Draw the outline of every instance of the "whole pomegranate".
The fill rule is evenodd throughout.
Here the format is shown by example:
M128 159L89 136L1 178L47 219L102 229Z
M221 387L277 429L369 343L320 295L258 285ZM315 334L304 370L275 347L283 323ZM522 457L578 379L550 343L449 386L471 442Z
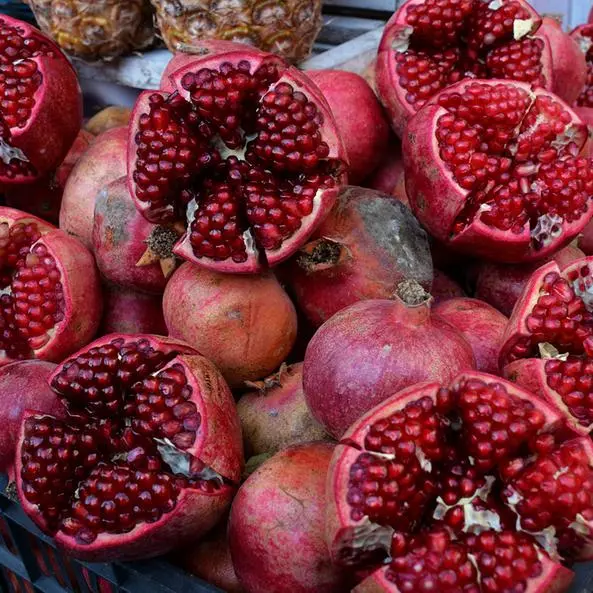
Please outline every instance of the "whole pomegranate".
M62 420L31 410L25 414L17 448L17 488L24 511L72 557L95 562L147 558L165 553L204 534L218 522L230 502L242 468L241 430L230 390L212 363L182 342L157 336L111 334L90 344L59 365L48 381L63 403L66 417Z
M454 280L442 271L435 269L434 272L434 277L431 290L431 295L434 300L434 304L439 304L455 298L467 296L461 286Z
M92 240L93 250L99 270L107 281L125 288L157 294L162 294L169 278L177 266L177 260L171 251L180 234L170 225L158 225L150 223L136 209L124 176L103 188L96 197L95 204Z
M85 130L92 134L93 136L97 136L109 130L117 127L128 126L131 116L131 109L125 107L113 105L106 107L97 113L86 122L85 126Z
M103 317L99 331L99 335L104 335L112 333L148 333L162 335L166 335L168 331L164 319L162 308L162 297L122 288L114 285L107 285L103 287L104 305Z
M0 368L0 420L2 427L0 434L0 473L6 473L13 468L15 453L23 412L32 407L43 413L54 415L60 414L62 407L56 395L49 387L47 381L57 365L50 362L35 360L13 362Z
M2 293L0 297L0 365L16 360L35 358L57 362L93 338L98 328L102 306L99 277L92 255L79 241L40 219L10 208L0 207L0 284Z
M460 331L472 348L476 361L476 369L482 371L494 374L498 374L499 367L498 362L498 356L509 319L493 307L482 301L470 298L454 298L438 304L434 307L433 311Z
M593 446L590 440L565 432L562 413L532 394L500 378L476 371L463 373L445 385L435 382L418 384L393 395L358 420L344 436L342 443L335 448L328 476L326 538L333 561L343 566L364 567L385 559L381 566L357 588L356 592L469 591L480 593L519 591L534 593L566 592L574 574L559 562L559 554L568 561L592 556L593 501Z
M314 420L306 404L302 382L302 362L287 366L283 365L277 373L253 385L257 390L243 395L236 406L241 423L246 457L267 454L273 454L292 445L312 441L328 440L327 434L321 425Z
M519 264L499 264L491 262L480 262L475 269L475 297L488 303L510 318L514 307L526 284L534 272L540 267L543 263ZM570 244L550 257L544 259L544 263L548 261L556 261L562 267L585 256L584 252Z
M340 195L336 205L309 243L303 246L290 264L286 279L300 308L314 327L319 326L340 310L361 300L377 298L391 298L400 283L406 280L414 280L427 289L431 287L433 273L431 256L426 234L409 210L402 204L389 196L372 190L347 185Z
M464 81L447 89L429 101L410 122L403 143L407 192L413 212L436 239L458 251L504 263L518 263L542 259L558 250L579 234L593 215L593 161L578 155L588 136L586 126L566 104L543 89L532 90L524 83L503 81Z
M475 359L471 347L459 330L431 311L429 295L415 282L404 282L399 286L394 300L373 299L354 304L336 314L320 328L309 343L304 360L303 383L307 403L314 417L336 438L340 438L350 425L371 408L401 389L418 382L430 379L448 381L460 371L475 368Z
M526 0L406 0L398 9L386 25L379 48L376 65L376 86L378 94L389 114L393 129L402 139L406 122L436 94L451 85L467 79L507 79L550 90L572 102L576 98L574 81L576 70L563 68L564 64L573 56L571 45L559 43L556 30L552 30L553 40L549 38L550 25L540 30L542 19Z
M93 217L96 197L107 184L126 175L126 156L128 132L125 127L111 129L97 137L76 164L72 170L64 188L59 218L59 225L61 229L83 242L87 247L92 248Z
M280 452L260 466L241 486L232 504L228 532L228 539L235 572L246 593L340 593L347 590L343 570L331 564L324 538L325 490L327 473L334 446L327 443L308 443L291 447Z
M68 60L55 43L29 24L2 14L0 18L0 93L1 99L0 114L0 187L10 184L30 183L52 172L60 165L74 141L82 124L82 97L76 74Z
M349 172L349 182L357 186L376 169L388 148L390 127L382 107L368 83L358 74L342 70L308 70L307 74L317 85L328 102L344 142L347 158L350 165Z
M216 364L231 387L242 387L245 381L256 381L267 376L280 366L290 352L295 341L297 330L297 318L293 304L274 276L269 272L254 276L230 275L204 269L187 262L182 265L172 276L165 290L163 301L164 316L170 335L185 341L210 359Z
M345 179L346 159L344 147L329 107L321 92L305 75L278 57L244 46L239 50L193 57L185 67L169 76L164 90L144 92L137 100L130 125L128 157L129 186L139 210L152 223L188 221L187 231L174 250L176 254L203 267L222 272L254 273L287 259L305 242L331 208Z
M401 143L392 139L383 156L379 165L371 176L365 179L362 183L363 187L368 187L394 197L408 207L410 207L406 191L403 159L401 151Z

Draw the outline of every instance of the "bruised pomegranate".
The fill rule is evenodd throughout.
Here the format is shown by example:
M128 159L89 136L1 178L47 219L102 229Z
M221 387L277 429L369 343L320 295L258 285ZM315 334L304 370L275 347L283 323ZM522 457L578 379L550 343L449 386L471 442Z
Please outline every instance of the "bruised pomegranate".
M50 385L62 400L67 415L64 420L29 410L22 423L17 452L17 487L24 511L71 556L89 561L104 562L155 556L198 537L214 526L230 503L242 466L241 431L230 390L212 363L182 342L151 335L122 335L112 334L90 344L59 365L50 378Z
M73 168L64 188L59 218L59 225L61 229L83 242L87 247L92 248L93 217L96 197L103 188L110 183L126 175L127 128L121 127L112 129L97 137Z
M164 317L171 336L183 340L206 356L216 364L231 387L243 387L245 381L254 381L264 378L277 369L289 354L296 339L297 319L293 304L274 276L269 272L254 276L247 276L224 274L197 267L186 261L172 276L166 288L163 299Z
M570 45L560 43L554 31L550 40L548 27L540 29L542 19L526 0L409 0L402 4L387 24L380 43L376 65L376 85L377 91L390 116L393 129L402 138L406 122L436 94L445 88L466 79L508 79L551 90L570 102L574 101L574 71L563 67L570 58L566 49Z
M429 295L415 282L404 282L399 287L393 300L369 300L354 304L336 314L320 328L309 343L304 360L303 382L307 403L313 415L333 437L339 438L362 414L403 388L418 382L438 378L446 383L462 370L475 368L475 360L471 347L459 330L431 311Z
M1 14L0 22L0 185L29 183L55 170L63 160L79 132L82 122L82 97L76 74L68 60L55 43L31 25Z
M293 292L299 307L314 326L318 327L341 309L362 300L376 298L390 298L403 280L414 280L427 289L431 287L433 271L427 235L407 208L389 196L372 190L347 185L339 196L337 204L313 237L311 241L302 247L290 265L286 280Z
M94 254L101 274L108 281L125 288L157 294L161 294L177 264L176 258L171 251L180 234L170 225L155 225L146 220L136 209L127 185L126 178L122 177L103 188L96 197L95 204L92 241Z
M585 226L593 214L591 199L593 195L593 161L578 155L587 138L587 128L571 109L558 98L541 89L531 91L527 85L516 82L490 81L466 81L451 87L431 100L410 122L403 143L407 193L414 213L433 236L447 245L461 251L503 263L517 263L542 259L569 243Z
M342 70L308 70L307 74L317 85L322 92L330 107L344 142L347 158L350 164L349 173L349 182L357 186L377 168L388 148L390 128L384 112L371 87L360 75Z
M540 267L543 263L519 264L499 264L492 262L480 262L477 266L475 272L475 297L488 303L496 308L508 317L512 314L513 309L526 284L534 272ZM562 267L585 256L584 252L570 244L543 261L555 261Z
M38 218L14 209L0 207L0 281L2 292L0 296L0 365L15 360L35 358L57 362L93 338L98 327L102 306L98 273L92 255L80 242Z
M328 438L324 429L313 418L306 404L302 382L302 362L287 366L283 365L277 373L253 385L257 390L243 395L236 406L241 422L246 456L256 456L264 454L273 454L292 445L312 441L320 441Z
M530 393L502 379L484 373L465 372L445 386L435 382L418 384L395 394L370 411L351 427L333 453L327 484L328 499L326 536L332 559L341 565L358 566L385 558L385 564L360 586L356 591L469 591L477 593L567 591L573 573L558 562L558 553L570 560L590 557L593 511L593 447L590 441L565 431L562 412Z
M172 74L167 90L144 92L138 99L131 120L128 155L129 186L139 210L150 222L161 223L187 219L189 228L174 250L177 254L203 267L225 272L254 273L285 260L304 243L330 209L345 178L345 152L331 112L321 92L305 75L275 56L244 47L237 51L193 57L188 65Z
M233 501L229 523L228 538L235 572L246 593L340 593L347 590L344 571L331 563L324 539L323 526L325 507L325 488L327 472L334 446L327 443L308 443L291 447L280 452L260 466L242 485Z

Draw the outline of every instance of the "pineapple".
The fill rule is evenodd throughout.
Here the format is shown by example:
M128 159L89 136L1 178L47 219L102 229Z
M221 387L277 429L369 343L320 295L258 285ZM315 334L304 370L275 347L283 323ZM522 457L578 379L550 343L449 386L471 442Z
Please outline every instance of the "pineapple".
M298 61L308 56L321 26L321 0L151 0L156 10L157 22L167 46L173 51L178 51L191 46L193 42L204 39L220 39L246 43L280 55L292 61Z
M117 56L148 47L154 41L153 12L149 0L24 0L32 9L40 27L49 35L69 54L90 60Z

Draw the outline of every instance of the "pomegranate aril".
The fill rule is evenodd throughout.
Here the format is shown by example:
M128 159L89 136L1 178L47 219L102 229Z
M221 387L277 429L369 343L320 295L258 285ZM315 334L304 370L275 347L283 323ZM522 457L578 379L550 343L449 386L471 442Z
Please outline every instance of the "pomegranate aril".
M542 73L543 68L542 57L544 50L544 40L527 38L495 48L488 54L486 63L491 78L510 79L525 82L537 86L546 87L546 80Z

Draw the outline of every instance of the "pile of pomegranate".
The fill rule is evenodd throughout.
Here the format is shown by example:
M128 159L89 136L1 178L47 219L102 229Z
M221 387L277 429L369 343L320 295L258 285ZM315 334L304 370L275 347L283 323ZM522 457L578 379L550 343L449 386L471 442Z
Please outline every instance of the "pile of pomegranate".
M68 558L90 562L119 562L163 556L195 577L232 593L570 593L576 564L593 560L593 148L593 24L569 32L522 0L406 0L386 24L374 64L363 76L340 70L302 71L277 56L240 43L207 40L192 53L173 56L157 88L140 93L132 110L112 106L84 121L77 73L58 46L32 26L0 14L0 471L6 473L24 511ZM100 579L100 592L113 590L107 578Z

